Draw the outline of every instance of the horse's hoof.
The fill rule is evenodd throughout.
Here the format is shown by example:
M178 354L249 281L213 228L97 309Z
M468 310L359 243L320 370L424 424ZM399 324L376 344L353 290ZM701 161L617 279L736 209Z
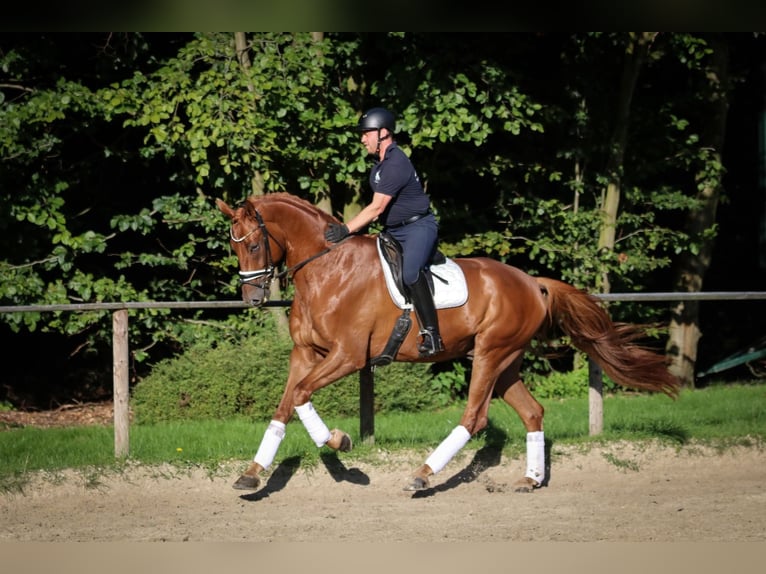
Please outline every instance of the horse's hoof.
M348 434L338 429L333 429L331 432L331 438L327 445L341 452L350 452L353 447L352 440Z
M344 433L341 439L341 444L338 450L342 452L347 452L351 451L353 447L352 442L350 436Z
M409 484L404 487L404 491L421 491L426 489L430 486L428 480L421 477L415 477Z
M236 482L232 485L234 489L241 490L256 490L260 485L260 479L256 476L241 475Z
M540 483L528 477L524 477L516 482L514 485L514 492L521 493L532 493L536 489L540 487Z

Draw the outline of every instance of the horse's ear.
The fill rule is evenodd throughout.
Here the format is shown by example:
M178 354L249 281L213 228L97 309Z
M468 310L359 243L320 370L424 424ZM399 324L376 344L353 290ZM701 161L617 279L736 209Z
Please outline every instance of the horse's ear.
M226 215L231 219L234 217L234 210L226 203L220 199L216 199L216 204L218 208L222 213Z

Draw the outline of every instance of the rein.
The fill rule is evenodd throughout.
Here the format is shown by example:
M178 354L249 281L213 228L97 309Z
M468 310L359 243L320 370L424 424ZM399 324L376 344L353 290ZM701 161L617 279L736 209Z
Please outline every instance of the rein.
M319 258L328 253L337 247L340 243L330 247L326 248L312 256L285 270L280 273L276 274L275 278L281 278L286 276L291 273L295 274L294 273L299 270L306 265L314 260Z

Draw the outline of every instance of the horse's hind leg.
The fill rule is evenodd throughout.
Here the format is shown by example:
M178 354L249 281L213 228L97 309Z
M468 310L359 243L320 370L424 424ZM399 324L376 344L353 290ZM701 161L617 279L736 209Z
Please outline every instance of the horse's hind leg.
M429 487L429 477L439 472L471 438L471 433L464 425L458 425L453 430L439 445L431 454L423 465L416 470L411 481L405 486L404 490L412 491L423 490Z
M509 367L499 378L495 388L498 395L517 412L527 430L526 441L526 469L525 476L514 482L514 491L519 492L530 492L542 485L546 478L545 465L545 447L543 429L544 408L530 393L519 377L520 360Z
M515 357L521 355L523 351L519 351L506 358L501 350L497 350L492 353L486 353L480 358L475 355L468 395L468 400L459 424L455 427L447 438L443 440L427 459L424 464L415 471L409 484L405 486L405 490L423 490L429 487L429 477L441 471L446 465L466 444L472 436L486 427L488 420L487 416L489 404L497 375L497 370L509 361L515 361Z

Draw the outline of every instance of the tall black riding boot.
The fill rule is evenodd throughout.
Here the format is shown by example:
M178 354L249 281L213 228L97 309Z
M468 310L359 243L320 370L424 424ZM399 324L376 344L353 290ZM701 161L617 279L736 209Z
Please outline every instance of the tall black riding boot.
M418 349L421 357L428 357L439 353L445 349L439 332L438 319L432 294L425 273L421 271L416 282L408 287L414 308L420 327L420 334L423 338L418 344Z

